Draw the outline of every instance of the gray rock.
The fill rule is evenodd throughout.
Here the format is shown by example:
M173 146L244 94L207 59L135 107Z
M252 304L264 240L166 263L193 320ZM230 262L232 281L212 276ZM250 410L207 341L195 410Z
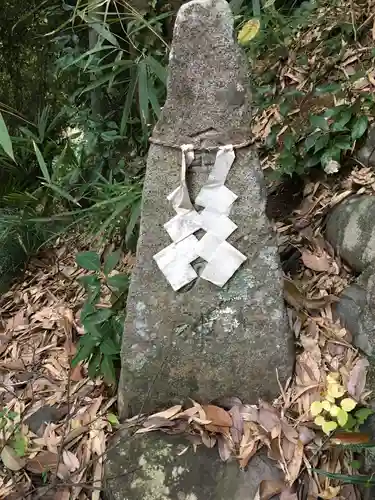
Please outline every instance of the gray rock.
M354 196L346 200L333 209L327 220L326 237L336 251L353 269L361 274L354 284L345 289L340 298L340 302L335 307L335 311L345 327L353 334L353 344L370 356L375 354L375 262L375 197L366 195L367 196Z
M104 495L107 500L242 500L253 500L261 480L276 480L283 479L283 474L266 455L256 455L250 462L247 470L243 472L235 461L227 463L222 462L216 448L209 449L202 445L194 452L191 445L187 452L179 455L190 443L180 437L150 433L133 438L122 437L116 446L108 452L105 462L105 486Z
M279 392L276 375L276 368L282 384L291 374L294 359L292 335L287 324L283 299L281 270L276 246L265 212L266 197L257 155L248 146L236 150L236 159L228 177L227 184L239 197L234 204L230 217L239 227L228 240L248 259L224 288L219 288L208 282L198 278L194 284L177 293L173 291L153 260L152 256L172 242L162 225L175 214L166 198L179 184L181 153L177 146L188 143L194 144L199 165L189 169L188 184L194 198L205 181L215 153L205 154L201 150L229 143L238 144L249 140L251 115L247 71L241 52L233 39L233 18L226 0L194 0L181 7L177 17L171 51L167 100L153 136L154 141L149 150L143 200L140 236L137 251L137 260L129 292L122 350L122 369L119 387L119 403L122 416L142 410L146 412L191 398L204 402L223 396L236 396L253 403L260 397L271 399Z
M354 196L347 199L335 207L328 217L327 221L326 236L328 240L342 258L357 272L362 272L375 258L375 196L365 195L363 196Z
M340 297L340 301L335 305L335 311L342 323L351 333L353 337L353 344L369 356L375 356L375 310L374 306L375 302L375 269L374 265L370 265L359 277L355 282L344 290Z
M375 167L375 126L372 126L369 130L364 144L359 150L356 155L357 159L365 166Z

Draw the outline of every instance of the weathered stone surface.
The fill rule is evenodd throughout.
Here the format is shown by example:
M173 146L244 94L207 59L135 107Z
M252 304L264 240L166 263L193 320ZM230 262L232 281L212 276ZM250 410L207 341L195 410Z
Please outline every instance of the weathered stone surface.
M366 196L354 196L345 200L334 208L327 220L326 236L328 240L343 259L357 272L362 272L375 258L375 196L364 195Z
M258 397L273 398L278 392L276 368L282 383L290 375L294 360L292 336L287 325L282 294L282 280L276 245L265 214L265 195L258 160L254 152L248 147L236 150L236 159L228 177L227 186L238 195L229 217L239 226L228 241L249 258L223 289L198 278L194 284L177 293L173 291L153 260L152 256L172 242L162 225L174 215L166 196L179 185L181 153L178 149L153 143L150 148L143 198L142 217L136 264L129 293L122 351L122 369L119 391L120 410L122 415L151 410L192 397L204 402L226 395L236 395L247 401L256 401ZM178 146L192 142L197 150L229 143L240 143L250 138L250 97L247 86L247 71L239 49L233 40L233 19L226 0L194 0L182 6L177 17L171 54L167 101L154 133L154 140ZM189 169L188 182L193 199L206 179L216 153L205 154L196 150L196 164ZM194 268L199 273L199 263Z
M189 443L181 437L156 434L156 433L128 439L124 437L120 439L118 445L109 452L105 464L105 500L244 500L253 500L261 481L283 479L283 473L264 455L257 455L251 460L247 471L241 471L236 462L224 463L220 460L217 449L209 449L204 446L199 446L197 452L193 451L192 447L182 455L178 455Z
M354 196L338 205L328 217L326 235L328 240L343 259L356 271L361 273L358 279L343 292L340 298L340 302L336 304L335 310L342 323L353 334L353 343L365 353L373 356L375 352L375 311L373 305L375 301L375 197L367 196Z
M356 155L357 158L363 165L371 167L375 167L375 126L372 126L369 130L364 144L359 150Z
M359 348L366 354L370 356L375 356L375 310L374 306L375 302L375 269L374 265L370 265L360 276L355 283L346 288L340 296L340 300L335 307L335 311L344 326L352 333L354 345Z

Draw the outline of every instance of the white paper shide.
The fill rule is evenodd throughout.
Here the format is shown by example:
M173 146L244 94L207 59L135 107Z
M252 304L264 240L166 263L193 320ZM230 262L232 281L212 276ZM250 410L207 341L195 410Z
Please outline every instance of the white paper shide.
M199 257L207 262L199 277L222 287L247 258L226 240L238 227L229 217L230 211L238 196L225 186L226 179L235 158L234 150L232 145L222 146L218 150L214 166L207 180L195 200L195 205L204 208L198 212L194 207L190 198L186 182L186 171L194 158L193 146L185 144L182 148L181 176L180 185L167 197L177 214L164 225L173 242L154 256L156 263L172 287L176 291L196 279L198 276L191 263ZM204 236L199 240L194 234L199 230L205 230Z

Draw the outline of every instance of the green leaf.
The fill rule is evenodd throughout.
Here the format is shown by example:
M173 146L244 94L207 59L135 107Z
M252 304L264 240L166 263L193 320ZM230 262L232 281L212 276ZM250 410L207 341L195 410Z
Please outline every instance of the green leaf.
M100 281L98 277L94 274L90 275L87 275L79 277L78 280L83 287L87 290L93 287L97 288L99 286L100 288Z
M80 207L81 206L78 201L74 198L66 191L61 188L57 185L52 183L51 184L47 183L44 183L45 186L51 189L56 193L63 198Z
M104 327L102 326L107 327L107 322L101 323L90 323L90 320L88 316L82 323L84 328L85 334L89 335L96 342L97 346L107 334L108 333L107 328L102 328Z
M107 282L108 286L109 286L118 290L122 291L127 289L129 285L129 276L125 274L121 273L122 274L117 274L112 276L108 278Z
M25 437L20 433L17 433L11 444L12 447L15 451L18 456L21 457L25 456L27 449L27 441Z
M89 363L88 368L88 373L89 377L93 379L96 377L100 367L102 355L100 351L98 350L92 357Z
M357 422L359 425L363 425L368 418L375 413L374 412L372 409L368 408L361 408L355 412L354 416L357 421Z
M279 108L280 113L283 117L287 116L287 115L291 109L291 104L284 100L280 105Z
M148 82L147 67L144 61L141 61L138 66L138 90L139 108L141 121L144 132L147 132L149 121L149 107L148 86Z
M347 430L353 430L353 429L357 424L358 423L356 419L349 413L348 416L348 420L344 427L346 431Z
M319 95L330 93L335 93L341 90L341 84L337 83L329 83L329 84L316 87L314 94Z
M100 345L100 349L103 354L111 356L112 355L118 355L120 352L120 345L115 342L114 340L109 337L108 336Z
M37 159L44 178L47 183L51 185L51 178L48 169L41 152L40 151L35 141L33 141L33 144Z
M106 276L112 271L113 271L118 264L121 257L121 249L119 249L115 251L110 253L106 258L104 264L103 271Z
M328 122L323 116L315 115L310 115L309 117L311 125L315 128L318 128L322 130L327 131L329 130L329 126Z
M283 138L284 147L289 151L292 150L292 149L295 144L295 139L292 134L288 133L290 134L286 134Z
M334 122L331 126L331 131L334 132L348 132L349 130L349 128L341 122L339 120L338 122Z
M350 462L350 466L355 470L359 470L361 467L361 462L358 460L354 460Z
M12 143L7 127L3 118L2 114L0 112L0 144L6 154L15 162L15 159L13 151Z
M364 484L371 485L375 484L375 477L371 475L372 476L358 475L352 475L354 476L340 474L336 473L331 473L321 469L312 468L311 470L329 478L338 480L345 483L354 484Z
M92 29L109 42L114 46L119 47L118 41L114 35L110 31L107 25L104 21L98 22L94 14L90 12L88 16L84 11L82 11L77 9L77 15L88 24L90 29Z
M304 148L306 152L313 148L315 145L317 141L322 135L319 131L318 133L315 133L311 134L305 139Z
M91 251L87 251L85 252L81 252L76 255L76 261L77 265L84 269L92 271L100 271L100 259L99 255L95 252Z
M79 348L75 356L72 361L72 367L77 366L80 361L84 361L88 360L95 350L97 344L97 340L90 335L86 333L79 341Z
M127 126L130 118L131 110L134 98L134 96L138 81L138 76L137 67L133 67L130 73L130 80L129 84L127 88L126 97L124 106L120 126L120 135L125 137L127 130Z
M141 200L138 200L132 205L130 218L126 228L125 242L128 243L138 222L140 218L141 210Z
M109 308L105 308L101 309L98 309L92 314L87 317L88 322L89 321L90 325L94 325L102 323L108 320L112 315L113 314L111 309Z
M116 415L112 413L108 413L106 416L106 417L108 421L111 425L115 426L119 425L119 421Z
M352 145L352 141L351 141L349 136L340 136L336 138L335 138L333 143L335 147L336 147L342 150L347 150L351 149Z
M148 84L148 98L151 105L151 107L156 117L160 117L159 116L161 112L161 108L157 95L155 88L151 81L149 81Z
M335 119L335 124L342 126L346 125L350 120L353 114L352 110L350 109L345 109L338 114L336 120Z
M306 161L305 159L305 167L307 168L311 168L320 163L321 159L320 154L315 154L313 155L308 157Z
M353 126L351 133L351 136L353 140L357 140L357 139L361 138L366 131L368 126L368 117L364 115L358 117L354 123Z
M333 147L328 149L322 154L321 158L321 162L323 166L327 165L330 161L331 160L340 161L341 154L341 150L340 149L333 146Z
M322 134L317 140L315 144L314 152L316 153L325 147L326 147L329 141L329 134Z
M151 70L158 78L161 81L166 85L167 81L167 69L160 64L155 58L150 55L148 55L145 60L145 62L149 67Z
M90 301L86 301L81 311L80 315L80 319L82 323L86 320L86 318L93 314L96 310L93 303Z
M105 380L108 384L113 384L116 380L115 369L114 365L113 360L110 356L103 356L102 362L101 365L101 371L103 375Z
M276 129L276 127L272 127L271 130L266 139L265 142L267 148L271 149L275 147L277 142L277 135L279 131L279 130Z

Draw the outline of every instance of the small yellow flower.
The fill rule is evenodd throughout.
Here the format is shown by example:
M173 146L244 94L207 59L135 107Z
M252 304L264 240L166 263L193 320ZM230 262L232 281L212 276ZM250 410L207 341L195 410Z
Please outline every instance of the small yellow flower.
M332 404L329 412L331 415L332 416L337 417L338 412L340 408L336 405L334 404Z
M329 384L328 385L328 395L336 399L341 397L344 395L345 391L344 387L337 383L331 383Z
M326 422L323 416L320 415L315 418L314 422L317 426L322 427Z
M333 500L333 499L338 497L341 490L341 486L334 487L332 486L328 486L328 488L327 488L321 493L318 495L324 500Z
M321 405L324 410L329 412L331 408L331 403L329 401L325 400L323 401L322 401Z
M260 23L259 19L251 19L245 23L241 29L238 34L238 43L242 45L245 45L257 35L260 29Z
M315 401L311 404L310 409L312 416L316 416L320 414L322 412L323 408L322 402L318 401Z
M337 418L337 421L340 426L340 427L344 427L346 424L348 420L348 413L344 410L341 408L339 408L336 418Z
M331 421L325 421L323 425L322 424L322 429L325 434L328 435L335 430L338 426L337 422Z
M335 398L327 394L325 397L325 399L331 403L335 403Z
M340 374L337 372L330 372L327 376L327 383L330 384L334 383L338 383L339 377L340 379Z
M340 404L342 409L348 412L352 411L356 406L357 405L356 401L351 398L344 398L341 402Z

